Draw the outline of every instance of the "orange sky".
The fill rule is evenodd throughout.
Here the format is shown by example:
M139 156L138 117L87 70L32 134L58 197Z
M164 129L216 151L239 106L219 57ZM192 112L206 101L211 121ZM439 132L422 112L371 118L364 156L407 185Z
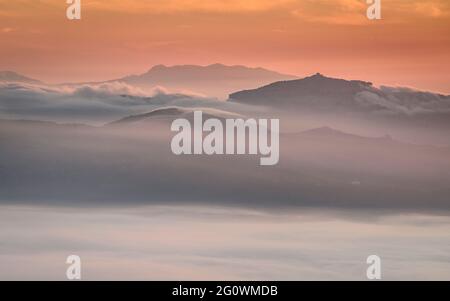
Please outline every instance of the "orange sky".
M339 77L369 80L377 84L402 85L450 93L450 0L382 0L383 21L370 21L365 18L366 0L82 0L82 21L67 21L65 13L67 5L65 0L0 0L0 70L11 70L49 82L100 80L120 77L127 74L144 72L154 64L206 64L217 63L259 66L301 76L317 72Z

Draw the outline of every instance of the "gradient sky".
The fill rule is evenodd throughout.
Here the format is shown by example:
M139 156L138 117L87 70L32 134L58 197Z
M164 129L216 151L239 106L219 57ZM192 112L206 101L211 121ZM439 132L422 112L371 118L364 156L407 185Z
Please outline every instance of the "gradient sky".
M67 5L65 0L0 0L0 70L11 70L49 82L103 80L144 72L156 64L208 64L217 63L259 66L301 76L317 72L332 76L373 81L377 84L400 85L450 93L450 0L382 0L383 20L371 22L365 18L366 0L137 0L82 0L82 21L67 21L65 12Z

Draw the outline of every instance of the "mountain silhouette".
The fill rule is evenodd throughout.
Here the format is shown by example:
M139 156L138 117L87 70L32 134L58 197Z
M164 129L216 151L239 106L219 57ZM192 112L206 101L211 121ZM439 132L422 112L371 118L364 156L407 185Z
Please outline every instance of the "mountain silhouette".
M276 82L253 90L245 90L234 93L229 96L229 101L242 103L250 105L260 105L284 109L301 109L305 111L326 112L374 112L389 115L405 115L409 116L430 114L447 115L450 111L450 96L430 92L418 91L410 88L398 87L375 87L369 82L358 80L346 80L327 77L319 73L302 79Z
M202 115L203 119L215 118L222 120L228 118L235 118L242 117L242 115L237 114L221 110L209 108L192 108L170 107L166 107L164 108L156 109L147 113L128 116L107 124L115 126L118 125L126 125L137 124L150 123L154 121L163 122L167 122L171 123L174 119L183 118L192 121L194 118L194 111L202 111Z
M171 66L157 65L144 74L128 76L117 80L128 84L144 88L148 88L158 86L162 86L171 90L196 92L210 96L226 99L230 93L237 90L261 86L275 81L295 79L295 76L283 74L261 68L251 68L244 66L228 66L220 64L214 64L206 66L188 65Z
M306 139L320 139L326 141L335 143L338 141L344 143L372 143L377 145L386 144L400 144L401 142L393 139L390 135L387 135L379 137L372 137L362 136L338 130L331 127L325 126L323 127L315 128L296 133L292 133L284 134L284 137L293 139L297 138Z
M0 71L0 81L11 82L29 83L32 84L38 84L43 83L38 80L30 78L12 71Z
M282 107L292 107L301 106L320 107L324 108L333 105L350 105L354 96L359 93L365 91L375 91L371 83L357 80L351 81L326 77L319 73L312 76L296 80L276 82L260 88L252 90L246 90L234 93L229 96L230 101L254 105L264 105Z

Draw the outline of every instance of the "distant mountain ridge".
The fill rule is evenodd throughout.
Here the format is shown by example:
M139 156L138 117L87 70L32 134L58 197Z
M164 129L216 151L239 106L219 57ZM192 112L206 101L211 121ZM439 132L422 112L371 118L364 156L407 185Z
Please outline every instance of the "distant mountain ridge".
M411 115L423 113L450 113L450 96L430 92L418 91L409 88L380 86L378 89L369 82L357 80L346 80L327 77L319 73L302 79L276 82L253 90L244 90L230 94L229 101L253 105L260 105L285 109L302 109L315 111L336 112L346 111L367 112L377 112L381 114L394 114Z
M217 63L215 64L205 66L193 65L183 65L167 66L160 64L153 67L145 73L140 75L133 75L118 79L125 81L158 80L188 80L192 81L201 79L206 80L221 80L257 78L266 79L272 79L273 77L290 78L297 78L294 76L288 75L262 68L254 68L238 65L229 66Z
M288 80L298 78L294 76L280 73L262 68L252 68L238 65L232 66L228 66L221 64L213 64L208 66L188 65L169 66L161 65L157 65L153 67L147 72L143 74L124 77L116 80L132 85L144 88L159 86L174 90L187 90L204 94L210 96L226 99L231 92L241 89L245 89L257 87L281 80Z
M68 82L57 84L57 86L74 86L120 82L146 90L158 87L167 88L171 94L176 94L199 95L227 99L229 94L235 91L244 89L255 88L278 81L296 79L297 77L292 75L284 74L259 67L254 68L241 65L234 65L230 66L217 63L205 66L195 65L176 65L172 66L156 65L143 74L125 76L120 78L102 81ZM0 71L0 81L36 84L44 84L43 82L17 73L12 71Z
M290 137L315 138L335 140L337 139L342 140L348 140L362 142L387 143L385 142L392 143L401 143L400 141L394 140L391 136L387 135L378 137L371 137L358 135L342 131L328 126L323 126L325 127L320 127L307 130L297 133L292 133L286 134L283 136Z
M106 125L118 125L135 124L145 122L158 121L164 121L171 122L176 119L180 118L184 118L189 120L193 120L194 115L194 111L201 111L204 119L211 118L221 119L242 117L243 116L236 113L234 113L217 109L207 108L193 108L171 107L166 107L164 108L156 109L146 113L128 116L112 122Z
M28 77L12 71L0 71L0 81L11 82L29 83L34 84L41 84L42 82L38 80L31 78Z

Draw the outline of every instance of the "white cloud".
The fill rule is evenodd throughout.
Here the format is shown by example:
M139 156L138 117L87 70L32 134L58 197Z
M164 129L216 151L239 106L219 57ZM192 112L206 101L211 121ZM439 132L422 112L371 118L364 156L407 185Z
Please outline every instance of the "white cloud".
M191 92L175 93L163 87L159 86L145 90L120 82L112 82L96 84L89 84L54 86L35 84L0 82L0 119L28 119L45 121L68 122L95 124L101 124L117 120L130 115L146 113L155 109L169 106L219 108L229 111L242 106L212 99Z
M374 92L366 91L359 93L354 97L357 103L370 109L374 112L379 112L383 113L412 115L423 114L435 114L450 113L450 97L428 92L423 92L404 87L393 87L381 86L379 90L374 90Z

